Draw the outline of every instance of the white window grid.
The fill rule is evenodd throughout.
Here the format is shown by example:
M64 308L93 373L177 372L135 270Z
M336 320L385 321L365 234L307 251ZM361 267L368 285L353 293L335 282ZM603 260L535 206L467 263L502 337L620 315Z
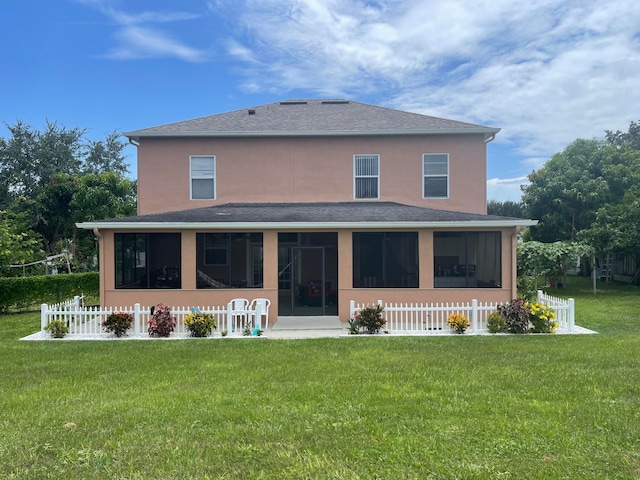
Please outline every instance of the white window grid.
M190 158L190 200L215 200L217 195L216 174L216 159L215 155L192 155ZM209 196L204 196L194 195L194 181L201 181L203 180L210 180L212 194Z
M423 169L422 184L422 188L423 198L428 199L432 198L437 199L445 199L449 198L450 191L449 160L449 153L423 153L422 160ZM427 195L426 187L425 183L427 178L438 179L436 178L446 179L446 191L444 195Z
M354 157L354 199L380 199L380 154L356 154Z

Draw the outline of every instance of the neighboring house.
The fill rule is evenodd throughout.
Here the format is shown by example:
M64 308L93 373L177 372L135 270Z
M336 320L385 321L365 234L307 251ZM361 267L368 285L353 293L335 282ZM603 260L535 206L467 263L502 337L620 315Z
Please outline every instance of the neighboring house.
M516 235L521 227L532 225L534 221L486 215L486 143L494 138L499 129L340 100L291 100L125 133L138 150L138 216L79 224L94 231L100 241L101 303L109 306L162 303L185 306L226 304L232 297L271 299L270 324L280 316L338 315L342 321L348 320L350 299L359 303L406 302L508 301L516 295Z

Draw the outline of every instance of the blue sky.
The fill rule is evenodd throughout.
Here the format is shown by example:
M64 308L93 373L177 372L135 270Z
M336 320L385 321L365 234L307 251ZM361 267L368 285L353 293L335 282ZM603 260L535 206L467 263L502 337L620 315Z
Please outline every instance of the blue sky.
M88 128L90 138L103 138L108 133L143 128L291 98L341 98L503 128L488 148L488 199L519 200L524 177L577 138L603 137L605 130L626 130L631 120L640 120L640 4L637 0L465 0L150 0L7 0L0 2L0 121L11 125L20 120L38 129L48 120L69 127ZM135 148L126 148L135 175ZM3 126L0 136L10 135Z

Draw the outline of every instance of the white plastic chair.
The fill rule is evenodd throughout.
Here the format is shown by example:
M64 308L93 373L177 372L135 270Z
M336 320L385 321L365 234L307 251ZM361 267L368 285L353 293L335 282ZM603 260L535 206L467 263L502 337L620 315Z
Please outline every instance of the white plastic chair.
M268 327L269 312L270 300L266 298L255 298L251 303L249 308L255 317L256 308L259 306L261 310L261 316L260 320L264 319L264 329L265 331Z
M231 306L231 312L230 312L232 323L232 327L237 331L241 331L243 327L243 320L246 318L248 321L249 313L249 300L245 298L233 298L229 303ZM239 324L237 324L237 320L241 320Z

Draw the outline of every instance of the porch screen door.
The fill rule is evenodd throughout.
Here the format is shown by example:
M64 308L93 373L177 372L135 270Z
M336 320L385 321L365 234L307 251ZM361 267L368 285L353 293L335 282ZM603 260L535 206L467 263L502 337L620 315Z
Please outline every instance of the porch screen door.
M325 253L323 247L292 247L291 283L292 287L291 294L291 310L293 316L304 316L325 315Z

